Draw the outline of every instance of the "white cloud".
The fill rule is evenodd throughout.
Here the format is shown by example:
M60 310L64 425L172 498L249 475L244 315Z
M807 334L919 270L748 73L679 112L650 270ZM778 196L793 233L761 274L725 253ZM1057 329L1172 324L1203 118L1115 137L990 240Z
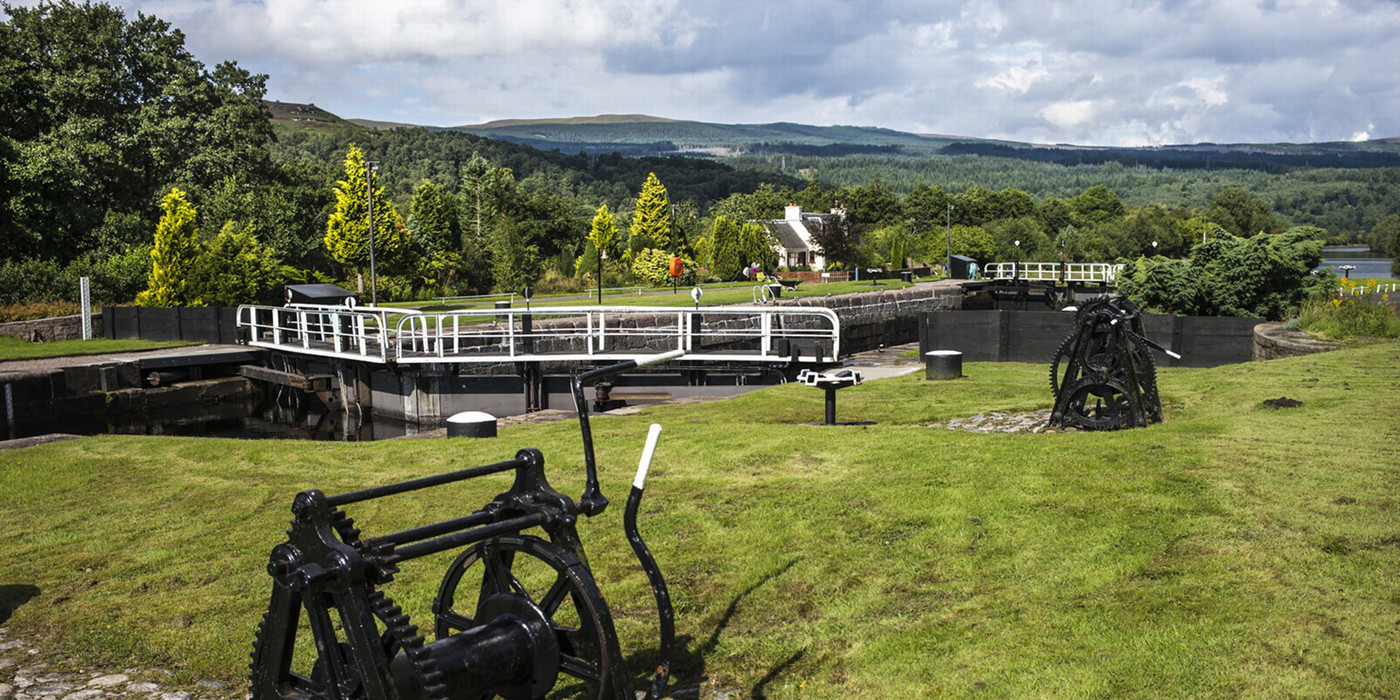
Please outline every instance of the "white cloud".
M704 3L658 0L123 0L121 6L162 16L187 33L189 47L207 64L230 58L269 75L271 98L312 102L347 116L449 125L500 117L570 116L606 112L645 112L667 117L732 123L786 121L877 125L906 130L1075 143L1336 140L1361 135L1400 136L1400 3L1365 0L1278 0L1148 1L1107 5L1100 0L797 0L710 0Z
M1089 121L1099 109L1095 101L1085 100L1077 100L1075 101L1057 102L1045 106L1039 113L1041 117L1054 126L1064 128L1079 126Z

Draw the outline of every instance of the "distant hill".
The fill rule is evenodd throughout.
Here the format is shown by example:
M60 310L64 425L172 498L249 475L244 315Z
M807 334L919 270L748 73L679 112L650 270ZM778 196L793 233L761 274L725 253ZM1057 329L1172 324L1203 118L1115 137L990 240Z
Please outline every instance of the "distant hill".
M508 119L496 120L482 124L451 127L458 130L483 129L497 129L510 127L546 124L613 124L647 122L675 122L675 120L638 114L617 115L613 114L604 114L590 117L578 117L547 119Z
M788 122L764 124L723 124L671 119L641 114L607 114L583 117L497 120L483 124L448 127L419 127L409 124L356 119L348 121L311 105L267 102L277 124L285 129L370 129L425 128L431 131L461 132L549 151L596 154L616 153L631 157L688 155L702 157L767 156L838 157L863 155L915 158L970 156L1005 158L1061 165L1086 165L1116 162L1126 165L1189 170L1235 168L1279 173L1298 169L1400 167L1400 138L1303 144L1185 144L1144 147L1112 147L1065 144L1037 144L963 136L911 133L869 126L817 126Z
M296 103L264 100L263 103L272 117L274 128L284 131L337 131L342 130L363 131L365 128L317 107L313 104Z
M627 154L646 155L696 154L701 155L755 155L776 154L836 156L864 153L922 155L934 155L937 149L959 139L932 137L873 127L843 126L815 126L786 122L766 124L722 124L666 119L644 115L602 115L595 117L560 119L501 120L481 125L450 127L454 130L541 148L594 153L617 151Z

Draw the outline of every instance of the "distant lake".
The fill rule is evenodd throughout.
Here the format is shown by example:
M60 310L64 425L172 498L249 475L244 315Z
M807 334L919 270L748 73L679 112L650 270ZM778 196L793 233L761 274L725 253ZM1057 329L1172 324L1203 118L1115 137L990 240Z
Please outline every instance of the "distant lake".
M1364 246L1349 247L1323 248L1324 257L1317 269L1335 269L1343 265L1351 265L1356 267L1349 275L1353 278L1392 278L1391 267L1393 259ZM1338 269L1338 275L1344 274Z

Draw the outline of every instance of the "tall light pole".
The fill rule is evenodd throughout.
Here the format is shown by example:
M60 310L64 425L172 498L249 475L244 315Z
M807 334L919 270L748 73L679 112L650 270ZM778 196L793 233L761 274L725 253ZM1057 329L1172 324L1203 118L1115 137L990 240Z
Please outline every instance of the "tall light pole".
M378 161L367 161L367 187L368 215L369 219L368 226L371 282L371 305L377 305L377 281L375 263L373 192L372 178L378 167Z
M951 212L954 208L952 204L947 204L947 211L946 225L947 235L947 259L945 265L945 271L951 278Z

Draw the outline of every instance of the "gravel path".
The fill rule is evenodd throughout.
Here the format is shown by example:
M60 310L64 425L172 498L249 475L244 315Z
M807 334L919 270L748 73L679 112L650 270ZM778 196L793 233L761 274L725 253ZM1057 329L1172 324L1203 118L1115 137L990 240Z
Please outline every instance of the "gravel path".
M238 700L247 695L242 688L236 689L218 681L198 681L189 690L170 686L171 672L165 670L128 668L118 671L110 669L82 668L73 672L72 665L50 657L24 640L10 636L5 627L0 627L0 700Z

